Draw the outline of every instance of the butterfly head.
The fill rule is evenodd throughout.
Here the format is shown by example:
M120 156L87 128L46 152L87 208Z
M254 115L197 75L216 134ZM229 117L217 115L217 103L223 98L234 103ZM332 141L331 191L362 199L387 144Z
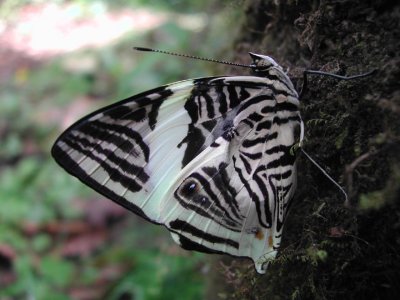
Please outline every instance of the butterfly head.
M258 73L267 72L269 69L274 68L281 68L277 62L272 58L268 56L258 54L250 52L249 53L253 61L254 62L250 65L255 72Z

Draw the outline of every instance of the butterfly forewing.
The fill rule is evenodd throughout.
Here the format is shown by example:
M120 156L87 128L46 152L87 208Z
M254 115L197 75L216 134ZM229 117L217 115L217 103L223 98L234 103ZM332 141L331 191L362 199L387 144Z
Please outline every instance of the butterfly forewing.
M250 76L212 77L183 81L148 91L97 111L77 122L64 132L53 146L52 153L57 162L70 173L97 191L152 222L165 225L170 231L175 241L185 248L206 252L224 253L253 258L258 272L263 272L263 263L269 258L273 258L279 246L286 209L295 189L295 158L289 149L299 140L294 130L301 124L297 95L289 79L279 70L272 70L282 77L278 80L276 74L263 77Z

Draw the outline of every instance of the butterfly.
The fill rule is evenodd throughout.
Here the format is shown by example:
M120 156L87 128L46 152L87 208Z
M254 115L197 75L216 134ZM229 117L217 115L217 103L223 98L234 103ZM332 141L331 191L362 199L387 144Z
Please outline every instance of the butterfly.
M299 97L291 81L280 65L268 56L250 53L253 62L250 66L255 76L230 76L208 77L181 81L152 89L103 108L92 113L73 124L57 139L51 151L53 157L65 170L99 193L121 205L152 223L163 225L169 230L175 242L185 249L209 253L228 254L237 257L247 257L253 260L257 272L264 273L269 261L275 257L280 246L284 224L296 187L296 153L292 151L294 146L303 142L304 128L299 109Z

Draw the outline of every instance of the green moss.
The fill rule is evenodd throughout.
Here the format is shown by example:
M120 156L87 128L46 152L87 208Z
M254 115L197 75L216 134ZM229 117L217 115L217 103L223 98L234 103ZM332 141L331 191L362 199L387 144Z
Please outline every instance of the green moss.
M348 135L348 128L346 127L340 134L336 139L335 144L335 145L337 149L341 149L343 145L345 139Z
M359 208L363 210L373 209L377 209L381 208L385 205L391 204L399 200L398 197L400 190L400 167L397 165L392 165L392 172L390 177L388 180L384 189L365 194L361 194L359 202Z
M384 193L381 191L376 191L371 193L365 194L361 194L359 202L359 205L360 209L378 209L383 206L385 202L384 197Z

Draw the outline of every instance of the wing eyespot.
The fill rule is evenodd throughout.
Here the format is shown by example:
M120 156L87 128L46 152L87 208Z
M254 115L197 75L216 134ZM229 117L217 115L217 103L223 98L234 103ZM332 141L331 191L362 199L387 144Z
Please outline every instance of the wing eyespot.
M180 198L186 202L191 203L197 206L204 207L202 208L207 208L211 206L211 202L208 196L203 194L205 193L201 191L201 184L196 179L192 178L187 178L182 184L179 188L177 192Z
M193 198L193 202L200 206L204 208L206 208L210 207L211 203L208 197L201 195L198 196Z
M209 203L209 199L207 197L203 196L201 196L198 201L201 203L199 204L205 205Z
M179 195L180 195L185 198L191 198L198 193L200 186L198 182L193 179L187 179L182 185L179 190Z
M253 228L248 228L246 231L246 233L254 235L254 237L258 239L259 240L263 240L264 236L264 234L261 228L259 227L251 227Z

